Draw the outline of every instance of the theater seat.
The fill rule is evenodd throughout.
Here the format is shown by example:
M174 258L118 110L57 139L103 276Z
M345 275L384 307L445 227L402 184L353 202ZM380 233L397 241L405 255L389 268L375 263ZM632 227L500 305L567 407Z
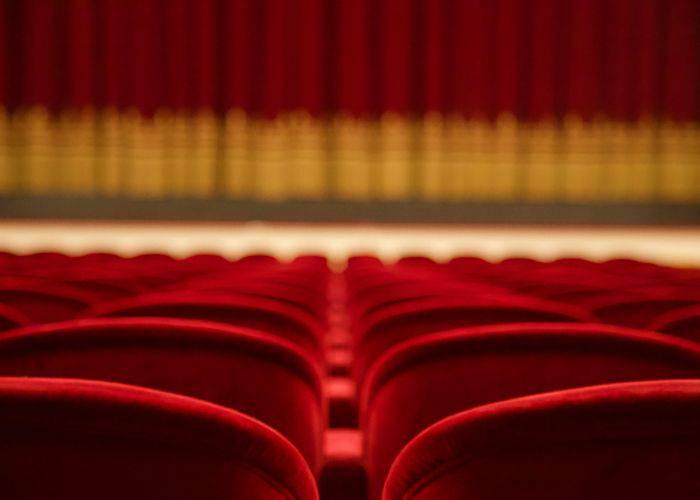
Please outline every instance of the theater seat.
M326 304L324 298L299 288L295 289L280 283L269 283L258 281L251 281L236 279L231 276L225 275L214 278L199 279L173 285L173 289L184 288L190 291L195 290L199 292L209 292L238 295L244 295L275 300L315 315L320 315L325 312Z
M426 336L398 345L379 359L368 375L361 397L361 426L364 430L370 487L377 499L390 465L402 447L425 428L450 415L467 409L501 400L542 392L606 383L667 378L700 378L700 348L693 343L650 332L644 332L605 325L583 324L517 324L468 328Z
M214 321L226 324L256 329L291 341L320 359L322 355L320 346L322 333L320 326L314 317L297 309L272 300L240 295L224 294L176 292L174 293L150 294L107 303L100 304L87 313L86 317L165 317Z
M697 305L688 307L676 309L657 317L651 325L650 329L680 337L700 343L700 305Z
M33 324L71 319L89 307L95 301L95 297L70 287L57 284L42 283L35 285L6 285L0 286L0 303L12 307L20 312Z
M146 318L104 318L35 326L17 330L0 337L0 375L92 379L137 385L194 397L238 410L260 420L285 435L303 454L314 472L320 470L324 413L319 373L311 358L289 342L250 330L212 323L172 319Z
M29 324L29 319L25 317L22 313L6 305L0 304L0 332L12 329Z
M624 499L647 500L696 500L700 491L700 380L673 380L604 385L543 394L500 402L457 414L434 425L410 442L398 457L392 467L384 489L383 500L456 500L467 499L490 500L615 500Z
M674 309L686 307L700 303L700 296L681 295L675 297L666 295L667 296L639 298L626 298L618 301L612 300L608 303L598 305L592 308L596 317L607 323L638 328L645 328L650 326L656 318Z
M0 481L3 498L15 500L117 500L188 499L229 500L245 498L265 500L297 498L307 500L318 498L312 474L298 451L282 436L263 424L241 413L195 399L126 385L91 381L30 378L0 378Z
M389 306L397 304L404 304L410 301L436 297L458 297L462 298L477 297L482 298L495 295L501 297L505 294L513 295L501 288L483 284L446 283L439 281L427 281L425 282L393 284L386 287L374 287L371 292L365 293L361 300L355 299L352 305L353 319L360 320L366 316Z
M387 307L369 316L355 334L355 375L360 382L373 362L388 349L400 342L431 333L463 327L520 322L586 322L592 318L586 312L565 305L532 299L508 296L498 299L493 298L485 299L435 298L419 300Z

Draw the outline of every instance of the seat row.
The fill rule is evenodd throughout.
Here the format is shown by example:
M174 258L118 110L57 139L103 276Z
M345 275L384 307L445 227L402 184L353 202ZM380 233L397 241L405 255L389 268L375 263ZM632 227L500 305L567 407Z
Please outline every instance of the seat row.
M695 472L700 464L700 432L694 424L700 414L700 337L689 302L666 308L642 326L604 320L600 310L587 305L619 294L642 293L641 308L648 314L649 301L684 296L691 300L697 272L623 260L598 263L573 259L545 263L520 258L494 263L463 257L443 264L418 256L387 265L373 257L352 257L342 273L332 273L323 257L306 256L284 263L263 254L230 261L214 255L179 260L157 254L128 259L105 253L73 258L54 253L23 256L0 254L0 282L9 291L69 286L75 275L86 283L108 283L107 273L135 288L96 298L75 313L50 320L32 312L50 308L49 299L0 302L19 321L0 333L0 434L9 451L2 457L0 477L11 498L243 498L313 498L348 499L655 498L696 499L700 488ZM607 289L571 300L571 288L598 285L606 275L611 285ZM652 330L662 320L685 325L682 333ZM81 293L99 288L82 284Z
M326 407L322 381L328 267L324 257L305 256L285 264L263 254L230 261L217 256L202 255L180 260L157 254L126 258L110 254L94 254L78 257L47 253L24 256L0 255L0 300L7 323L0 337L0 398L6 434L1 484L8 498L299 498L318 498L316 482L322 470Z
M699 491L686 466L698 460L697 436L688 436L688 448L674 456L678 443L660 441L658 450L644 444L644 433L667 432L648 428L623 446L616 446L614 433L588 416L578 422L600 425L600 448L579 449L596 434L576 436L576 425L556 421L569 411L587 413L587 403L603 414L631 391L630 404L614 426L625 420L632 429L649 414L633 408L641 394L693 385L699 377L700 330L690 327L681 334L669 330L667 319L692 316L698 272L624 260L596 263L571 258L547 264L520 258L494 263L463 257L442 265L424 257L407 258L389 266L372 257L352 258L345 272L347 319L346 349L350 352L348 373L356 385L359 427L363 437L363 457L371 498L480 499L521 498L655 498L667 491L679 498L693 498ZM655 476L652 459L632 459L639 452L671 453L673 463L680 459L673 481ZM658 403L669 414L688 410L683 403ZM521 421L533 427L508 434L506 423ZM648 472L647 481L627 485L636 474L635 467ZM592 399L575 410L577 398ZM574 446L567 455L556 448ZM616 474L610 473L611 463L617 464ZM625 487L636 493L622 496ZM579 467L577 476L569 468Z

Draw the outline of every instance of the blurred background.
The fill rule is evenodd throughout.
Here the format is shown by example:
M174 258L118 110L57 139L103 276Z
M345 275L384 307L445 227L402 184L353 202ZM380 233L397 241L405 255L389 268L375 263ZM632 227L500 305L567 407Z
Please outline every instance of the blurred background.
M317 222L636 224L692 225L700 221L700 3L696 0L0 0L0 212L4 218Z
M340 258L357 251L391 257L425 252L439 259L467 252L497 259L516 254L547 258L577 254L599 259L620 255L685 264L700 262L700 4L696 0L0 0L0 239L4 248L20 252L59 249L74 253L91 250L142 251L245 253L270 250L284 256L317 251Z

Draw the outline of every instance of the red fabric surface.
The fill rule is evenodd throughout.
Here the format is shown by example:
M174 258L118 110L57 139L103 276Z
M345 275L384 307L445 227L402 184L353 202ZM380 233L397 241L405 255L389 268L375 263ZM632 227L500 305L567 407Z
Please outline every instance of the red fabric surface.
M54 284L43 283L35 285L10 285L0 286L0 303L7 305L19 311L32 323L39 323L69 319L74 317L89 307L95 301L95 297L88 293L77 290L73 287Z
M287 440L263 424L240 413L194 399L125 385L88 381L21 378L1 378L0 383L0 433L4 450L0 459L0 479L5 497L32 500L47 499L148 499L155 498L182 499L202 498L215 499L247 498L256 499L318 498L312 475L301 456Z
M25 317L22 313L4 304L0 304L0 331L3 331L26 325L30 323L29 319Z
M669 334L696 342L700 343L700 305L693 305L695 306L682 307L657 316L651 324L650 329Z
M442 500L471 498L490 499L597 499L610 500L624 498L690 500L696 498L700 485L697 469L700 464L700 431L696 423L700 417L700 380L679 380L605 385L581 389L550 393L496 403L455 415L429 428L406 447L393 466L383 496L385 500L403 499Z
M337 60L332 63L334 70L333 80L336 84L334 90L335 102L337 107L349 114L360 116L369 112L371 103L370 98L370 80L377 77L370 62L372 57L370 40L369 35L373 27L370 21L369 13L372 0L338 0L336 3L337 21Z
M9 86L9 78L5 71L0 71L0 106L5 107L9 104L11 100L10 98L11 92ZM9 16L10 10L6 4L6 2L0 2L0 40L9 41L9 32L7 24L7 20ZM9 51L10 43L4 43L0 48L0 68L8 68L10 58Z
M67 42L65 48L65 54L67 58L65 62L66 80L67 88L65 89L67 105L72 108L82 109L92 105L94 101L91 75L92 51L92 39L94 31L92 23L94 22L92 7L89 2L82 0L69 0L63 8L63 15L65 15L66 23Z
M658 116L662 103L661 99L662 79L658 77L662 72L664 29L663 23L658 20L663 19L665 5L663 0L649 0L638 3L634 3L634 7L637 11L634 25L635 31L633 42L636 48L635 53L637 58L636 66L633 70L633 78L635 82L631 108L635 118L647 118L651 116Z
M0 371L1 375L75 378L122 382L186 395L213 402L243 412L264 422L279 431L298 447L315 472L320 468L321 434L323 426L323 405L321 399L320 377L313 361L288 342L248 330L209 323L169 319L130 318L84 320L32 327L9 332L0 339Z
M674 309L685 307L700 303L700 297L696 293L694 298L688 295L660 297L623 298L619 301L613 300L606 304L596 306L593 310L595 316L608 323L640 328L647 327L659 316Z
M603 60L603 73L608 79L602 87L604 109L608 110L611 117L617 120L624 121L630 120L632 99L636 92L637 79L634 74L634 68L636 56L639 52L634 45L633 30L636 23L635 13L639 2L632 0L618 0L607 5L607 17L606 30L604 34L606 42L605 53Z
M338 111L360 116L391 111L415 116L431 110L484 118L508 111L533 120L574 113L588 120L597 114L627 120L650 115L685 121L700 119L700 7L695 0L563 0L438 0L427 2L395 0L368 1L290 0L122 0L30 0L18 2L3 0L5 15L0 17L0 31L13 47L8 57L0 57L0 72L8 80L0 86L0 102L10 107L40 105L54 111L73 107L134 106L149 116L159 107L196 109L207 108L221 114L234 107L270 118L290 109L304 109L315 117Z
M519 322L587 322L592 318L583 311L563 305L526 298L510 297L489 300L450 298L439 297L412 301L387 307L370 316L358 331L355 349L355 373L358 380L362 381L366 372L378 358L388 349L401 342L432 333L462 327Z
M98 305L89 312L88 316L99 317L123 317L144 316L207 320L255 329L290 340L316 356L320 356L320 327L313 317L298 310L275 301L252 297L206 293L173 292L169 293L146 295Z
M386 474L393 460L404 445L424 428L454 413L491 402L542 392L605 383L666 378L700 378L700 348L691 343L652 333L629 330L604 325L576 324L516 324L463 329L433 335L402 344L387 353L378 361L366 379L361 402L361 425L365 432L368 471L373 498L378 498Z
M682 121L697 120L700 113L700 58L698 54L700 47L700 4L694 0L673 0L664 3L666 10L661 18L666 20L665 30L667 34L665 60L663 74L674 76L664 81L663 109L664 115L669 118Z
M294 306L319 317L324 317L327 304L324 298L304 290L295 289L282 283L251 281L241 279L233 273L229 276L224 274L214 277L207 277L173 285L174 290L185 288L189 291L205 291L228 292L274 299Z
M191 0L188 4L188 22L190 31L186 34L190 37L189 52L186 58L190 64L188 74L191 79L192 101L192 106L195 110L206 109L218 109L218 98L221 86L216 80L217 70L217 61L219 46L217 42L218 26L218 7L220 3L218 0Z
M532 120L541 120L550 119L557 116L558 108L557 95L558 79L561 68L558 56L559 52L555 42L557 38L557 25L562 22L560 13L563 3L557 0L532 0L526 3L526 15L529 16L528 24L531 31L531 45L530 58L523 58L529 71L525 86L530 98L523 100L528 109L527 114ZM523 52L527 47L522 47Z
M455 41L454 76L447 75L448 80L453 79L452 93L453 109L458 113L471 118L482 119L488 116L493 102L494 60L492 52L495 39L494 29L495 17L493 13L494 2L468 1L455 2L455 12L454 35Z

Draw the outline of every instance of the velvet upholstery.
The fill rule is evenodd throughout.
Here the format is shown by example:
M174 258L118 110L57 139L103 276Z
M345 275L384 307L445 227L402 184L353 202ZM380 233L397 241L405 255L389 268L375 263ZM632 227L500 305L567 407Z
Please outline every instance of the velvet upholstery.
M258 419L285 435L302 453L316 473L320 467L324 408L321 398L320 375L311 358L293 344L273 336L226 325L188 320L149 318L101 318L30 327L9 332L0 338L0 375L90 379L127 383L195 397L235 409Z
M697 500L700 488L700 380L696 379L624 383L547 393L490 404L457 414L435 424L409 443L393 464L384 491L383 500L455 500L468 499L491 500L613 500L624 499L647 500Z
M16 328L30 323L28 318L26 317L20 312L10 307L0 303L0 332Z
M700 343L700 305L696 305L687 307L675 309L656 317L652 323L650 329L680 337Z
M402 284L395 284L385 287L375 287L371 293L366 293L361 300L355 300L353 310L354 319L361 321L364 317L391 305L433 297L456 297L465 298L478 297L482 300L489 296L513 295L508 291L498 287L481 284L456 284L438 280L425 282Z
M214 278L204 278L176 284L173 288L185 288L189 291L210 292L225 292L240 295L246 295L276 300L300 309L310 314L319 315L323 314L327 305L323 297L302 289L295 289L280 283L244 280L232 273L231 275L218 276Z
M0 378L0 481L3 498L10 500L100 500L205 499L215 500L252 499L268 500L281 499L313 500L318 498L312 474L299 452L281 435L258 421L232 410L198 400L168 393L119 384L69 379Z
M606 383L664 378L700 378L700 348L692 343L651 332L643 332L605 325L583 324L514 324L468 328L426 336L398 345L379 359L368 375L361 398L361 425L365 433L365 448L372 498L378 498L386 474L393 460L404 445L426 427L454 413L500 400L548 391Z
M373 362L388 349L401 342L423 335L456 328L473 326L519 322L587 322L591 317L584 311L564 305L523 297L504 296L499 298L491 297L487 299L442 298L431 298L387 307L370 316L359 328L356 334L355 359L355 373L360 382Z
M127 297L134 294L135 290L125 284L123 284L118 280L113 281L111 280L71 277L61 279L61 282L80 289L94 296L97 301L115 300Z
M320 340L322 335L321 326L314 317L297 309L272 300L241 295L206 293L173 292L169 293L144 295L123 300L100 304L87 313L87 317L165 317L214 321L231 325L255 329L284 338L293 342L320 359L321 355Z
M657 317L678 308L686 307L700 303L700 295L695 294L695 297L689 295L649 297L643 298L623 298L619 301L611 300L605 304L595 305L592 309L596 317L605 322L618 325L639 328L649 327Z
M96 300L94 296L69 286L62 286L56 283L43 283L34 285L10 285L0 286L0 303L12 307L21 313L33 324L70 319L74 317L90 306Z

